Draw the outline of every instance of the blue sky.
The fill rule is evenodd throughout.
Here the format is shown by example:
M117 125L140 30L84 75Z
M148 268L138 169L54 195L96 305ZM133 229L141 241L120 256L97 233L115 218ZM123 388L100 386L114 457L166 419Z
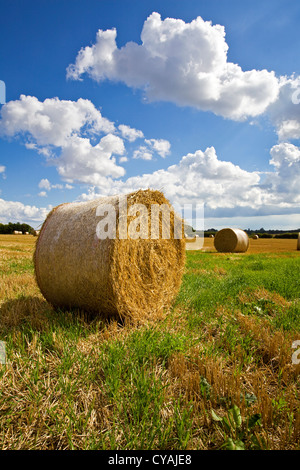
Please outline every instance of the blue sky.
M0 106L0 222L21 221L37 227L52 207L62 203L120 193L147 187L162 189L171 202L178 205L205 203L205 228L230 226L257 229L261 227L291 229L300 228L300 147L300 91L300 39L299 35L300 5L297 0L208 1L62 0L2 0L0 23L0 79L6 84L6 103Z

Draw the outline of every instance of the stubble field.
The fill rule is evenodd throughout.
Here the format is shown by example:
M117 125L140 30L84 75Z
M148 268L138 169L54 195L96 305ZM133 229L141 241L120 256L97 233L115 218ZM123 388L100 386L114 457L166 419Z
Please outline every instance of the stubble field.
M172 309L159 322L137 325L127 325L115 320L104 322L83 312L62 312L54 309L43 299L35 282L32 258L36 237L2 235L0 239L0 340L5 342L6 364L0 364L0 449L180 449L196 450L219 449L299 449L300 434L300 252L296 250L296 240L250 240L249 252L242 254L223 254L215 252L212 239L205 239L203 251L188 251L186 269L181 289Z

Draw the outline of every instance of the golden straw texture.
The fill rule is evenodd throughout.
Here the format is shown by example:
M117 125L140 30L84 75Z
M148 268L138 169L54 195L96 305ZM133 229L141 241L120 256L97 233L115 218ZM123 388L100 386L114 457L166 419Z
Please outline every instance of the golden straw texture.
M226 228L219 231L218 231L215 237L214 242L215 249L219 252L246 252L249 246L249 239L247 233L240 229Z
M174 239L174 212L171 212L171 227L169 239L163 239L160 233L159 239L150 239L151 220L150 207L154 204L158 205L165 204L172 208L161 192L149 190L133 192L127 196L127 205L128 211L133 204L142 204L147 207L149 214L148 220L140 230L149 228L149 235L147 239L128 237L122 240L120 223L124 226L120 216L119 196L107 197L80 203L69 203L58 206L50 212L41 229L37 242L34 257L35 272L38 285L46 300L54 306L62 308L77 308L98 313L106 317L117 315L127 319L138 320L158 317L170 307L180 287L185 264L185 242L183 238ZM99 239L96 232L96 227L101 217L96 215L96 210L107 204L112 205L115 209L117 215L116 220L117 236L113 238ZM125 215L126 230L135 217ZM159 224L161 231L164 219L160 217Z

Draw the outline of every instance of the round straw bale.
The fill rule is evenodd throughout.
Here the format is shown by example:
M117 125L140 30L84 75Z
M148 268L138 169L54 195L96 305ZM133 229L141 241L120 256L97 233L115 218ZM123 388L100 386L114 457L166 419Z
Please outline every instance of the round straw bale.
M218 252L246 252L248 248L249 244L249 239L247 233L240 229L224 228L217 232L214 241L214 246Z
M48 215L41 229L36 245L34 260L36 280L41 291L47 301L55 307L72 309L76 308L88 311L96 312L102 316L109 317L117 315L126 319L139 320L156 318L170 307L180 287L185 264L185 242L182 230L180 236L174 236L175 219L182 226L182 220L175 214L171 205L160 191L142 190L126 195L127 213L122 209L120 196L105 197L86 202L76 203L66 203L56 207ZM162 216L158 216L159 234L155 240L151 233L151 216L150 211L153 204L159 207L166 204L170 211L170 238L163 237L162 232L165 222ZM108 217L107 204L115 210L116 229L115 236L98 238L96 227L99 221ZM148 230L147 237L134 238L130 233L130 224L137 220L130 211L132 204L143 204L147 209L148 217L141 220L139 227L140 234ZM101 218L98 214L106 209ZM126 232L124 237L124 219ZM106 218L108 223L113 219Z
M256 234L254 234L252 238L255 239L259 239L259 236Z
M300 250L300 231L298 234L297 246L297 250Z

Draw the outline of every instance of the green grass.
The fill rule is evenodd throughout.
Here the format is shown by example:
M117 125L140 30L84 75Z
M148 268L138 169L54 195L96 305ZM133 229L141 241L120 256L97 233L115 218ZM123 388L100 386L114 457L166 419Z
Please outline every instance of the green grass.
M16 274L33 273L32 261L28 260L21 259L19 260L15 260L11 261L4 266L0 266L0 276L12 274Z
M3 285L0 314L0 339L6 342L7 364L0 366L0 449L149 449L299 449L300 428L299 377L300 367L292 363L292 342L300 337L300 262L298 254L223 255L211 253L187 252L186 272L174 306L164 319L154 324L132 326L89 316L84 312L65 312L52 309L40 294L34 280L31 257L24 247L24 257L11 253L1 265Z
M228 256L217 257L207 253L199 254L195 252L188 255L187 272L184 278L182 289L177 299L177 304L184 303L191 311L190 320L192 325L203 320L207 321L216 309L216 305L225 305L233 310L242 306L238 298L241 292L264 288L269 291L279 294L287 300L297 300L296 304L284 309L277 308L280 321L273 323L280 328L285 324L286 328L299 330L300 284L300 268L299 257L281 258L277 256L274 260L268 255ZM256 300L242 307L243 311L258 315L265 310L266 301ZM194 272L199 269L199 275ZM203 273L204 268L207 272Z

